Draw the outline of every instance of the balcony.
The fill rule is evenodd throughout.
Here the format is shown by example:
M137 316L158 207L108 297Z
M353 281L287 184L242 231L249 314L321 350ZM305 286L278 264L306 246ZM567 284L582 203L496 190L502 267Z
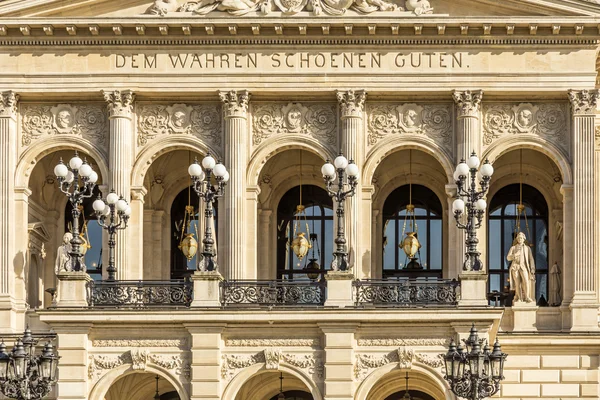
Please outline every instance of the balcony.
M326 286L324 281L287 281L283 280L265 281L234 281L223 281L220 286L221 292L221 303L223 307L250 306L266 306L270 307L281 306L320 306L324 305L326 297Z
M154 281L147 280L145 281L90 281L87 286L88 306L95 308L132 308L189 307L192 300L192 283L188 280Z
M437 307L456 306L458 300L457 293L458 281L437 279L431 280L407 279L397 279L393 280L370 280L354 281L353 284L355 295L355 301L357 306L364 306L369 305L379 307L420 307L424 306Z

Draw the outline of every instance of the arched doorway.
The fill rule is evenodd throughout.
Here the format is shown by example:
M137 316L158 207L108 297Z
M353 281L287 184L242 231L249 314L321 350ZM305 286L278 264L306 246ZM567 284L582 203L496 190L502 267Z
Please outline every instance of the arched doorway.
M313 398L311 394L303 391L293 390L291 391L284 391L282 396L279 394L274 396L269 400L313 400Z
M313 400L314 398L306 384L297 377L290 373L278 371L263 371L254 375L243 384L235 397L235 400L279 400L280 393L284 394L286 400Z
M407 399L416 400L437 400L428 394L421 391L415 390L409 390L408 393L410 397L407 396L406 391L399 391L386 397L384 400L403 400Z
M181 399L176 390L171 383L161 376L149 373L132 373L124 376L113 383L103 399L106 400L147 400L155 398L157 392L160 400L179 400Z

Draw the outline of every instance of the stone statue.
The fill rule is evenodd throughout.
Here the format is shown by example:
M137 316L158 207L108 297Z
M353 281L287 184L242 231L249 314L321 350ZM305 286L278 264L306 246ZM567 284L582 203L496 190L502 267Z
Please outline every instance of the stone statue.
M530 247L525 244L525 233L519 232L517 236L517 243L511 247L507 256L507 260L511 261L510 272L510 289L515 291L514 302L519 301L532 302L530 295L530 287L535 278L535 261Z
M62 245L58 248L57 253L55 264L55 273L57 274L62 271L72 271L71 258L69 252L71 252L71 243L70 243L73 238L72 233L68 232L63 235L63 241Z
M561 271L556 261L551 268L550 272L549 293L549 304L552 306L559 306L562 301L562 286Z

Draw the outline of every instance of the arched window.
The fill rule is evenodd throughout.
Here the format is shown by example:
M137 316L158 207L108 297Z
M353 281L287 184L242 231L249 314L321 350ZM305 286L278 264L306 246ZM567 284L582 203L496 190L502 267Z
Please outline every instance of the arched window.
M86 241L85 247L82 251L85 251L84 261L88 274L95 280L102 280L102 239L103 229L98 223L92 205L93 203L101 193L97 186L95 186L92 197L84 199L79 220L79 231L82 238ZM72 205L69 200L65 208L65 232L70 232L72 225Z
M198 218L204 218L204 214L200 215L200 207L199 198L192 186L183 190L178 194L172 204L171 209L171 279L182 279L190 275L197 269L198 257L202 250L202 240L204 236L202 225L198 223ZM197 253L191 260L187 260L183 253L178 247L182 239L188 233L192 233L198 244ZM184 224L184 219L187 205L191 205L194 209L193 215L189 224L183 235L181 230L185 229ZM218 202L214 202L213 207L215 228L213 232L213 238L216 243L217 235L217 218ZM219 244L217 241L216 245L218 249Z
M418 261L423 270L413 270L407 269L407 264L410 260L398 245L403 239L403 230L406 232L410 231L410 222L406 219L407 207L410 199L409 186L405 185L394 190L385 201L383 211L383 278L400 276L413 277L435 277L442 278L443 262L443 234L442 221L443 209L439 199L428 187L412 184L412 202L415 207L414 211L418 229L418 237L421 247L418 256Z
M519 204L520 192L519 184L513 184L500 189L491 200L489 210L488 237L488 261L489 271L488 290L503 292L509 287L509 271L510 263L506 258L514 239L516 232L520 231L526 234L528 243L532 246L536 267L536 302L543 295L544 299L548 300L548 206L542 194L536 189L528 185L522 185L522 201L525 208L526 220L521 213L520 226L516 229L517 204Z
M284 391L285 399L286 400L313 400L313 396L309 393L303 391L293 390L291 391ZM274 396L269 400L278 400L279 398L279 394Z
M416 390L409 390L410 398L413 400L436 400L431 396L423 392ZM385 400L403 400L405 395L405 391L403 390L404 391L399 391L393 394L386 397Z
M306 271L303 270L314 256L321 267L321 274L330 267L333 256L333 203L325 189L312 185L304 185L302 189L303 202L305 207L306 222L302 216L301 226L296 229L305 233L307 223L315 245L301 262L291 250L290 245L294 239L294 227L296 223L296 208L299 202L300 194L300 187L295 187L289 190L280 200L277 211L277 279L307 279Z

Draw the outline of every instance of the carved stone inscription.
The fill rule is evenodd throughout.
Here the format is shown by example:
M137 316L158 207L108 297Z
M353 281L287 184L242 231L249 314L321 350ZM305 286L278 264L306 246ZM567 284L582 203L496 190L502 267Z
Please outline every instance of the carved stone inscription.
M140 105L137 112L138 116L138 145L143 146L149 141L161 135L178 134L182 134L193 135L201 139L207 140L218 147L221 143L221 131L222 121L220 104L215 103L213 104L192 105L180 104L174 104L169 106L161 105Z

